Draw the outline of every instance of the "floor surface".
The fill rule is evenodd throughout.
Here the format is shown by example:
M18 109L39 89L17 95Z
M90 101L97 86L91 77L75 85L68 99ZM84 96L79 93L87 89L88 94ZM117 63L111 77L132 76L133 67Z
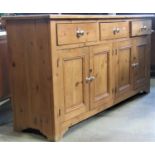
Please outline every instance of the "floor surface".
M88 119L70 128L68 132L64 136L61 140L61 142L146 142L155 141L155 79L151 79L151 93L149 94L136 96L104 112L100 113L95 116ZM20 142L21 141L25 142L40 141L47 141L43 136L31 133L20 133L14 132L12 126L11 122L0 126L0 141L16 141ZM2 115L0 112L0 119ZM10 120L10 114L9 117Z

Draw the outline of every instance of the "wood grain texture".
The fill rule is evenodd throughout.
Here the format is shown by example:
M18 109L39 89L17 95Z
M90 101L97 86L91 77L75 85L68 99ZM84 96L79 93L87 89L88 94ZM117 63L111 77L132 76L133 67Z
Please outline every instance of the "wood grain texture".
M129 37L129 22L125 21L126 22L113 22L101 23L100 26L101 36L101 40L110 39L126 38Z
M63 95L61 96L63 99L63 111L62 116L64 120L65 121L71 118L79 115L87 111L88 111L89 103L89 85L86 81L86 77L88 76L89 62L88 48L78 48L77 49L62 51L64 52L58 51L61 52L60 57L61 69L63 88Z
M101 45L92 47L91 49L90 58L90 76L94 76L95 78L94 80L90 82L90 99L91 109L95 108L98 106L102 105L106 107L107 106L106 104L112 105L113 101L113 91L112 93L113 86L112 65L112 44L103 44Z
M138 38L134 39L134 45L133 58L134 63L135 63L138 65L134 67L134 88L137 89L139 87L141 87L141 85L145 85L145 84L148 80L148 73L147 73L149 69L148 64L149 63L151 62L148 59L148 58L150 51L149 49L150 45L148 41L148 38L146 37L141 37L143 38Z
M29 21L28 23L23 21L17 23L15 22L10 22L7 26L9 47L9 51L11 56L11 78L12 98L14 113L14 126L15 130L21 130L27 128L31 128L38 129L46 135L47 133L50 137L54 132L54 123L53 125L51 110L52 112L52 95L51 97L52 85L51 62L50 58L49 35L48 26L49 28L49 23L43 20L41 21Z
M57 24L57 33L58 31L57 37L58 41L58 45L75 44L75 43L88 42L94 42L98 40L98 36L97 34L98 30L98 26L97 23L73 23L71 24L65 23L63 24ZM78 31L83 31L84 34L80 36L80 34L78 37Z
M132 21L131 24L131 36L138 36L150 34L153 32L151 32L152 28L152 21L150 20L138 20L136 21Z
M116 53L116 62L115 66L116 70L116 97L118 97L125 94L125 93L129 93L132 89L132 67L132 44L130 39L125 41L120 41L116 43L116 48L117 46Z
M150 47L150 33L138 35L135 38L130 36L131 24L136 18L126 18L122 17L121 21L117 18L102 18L98 17L93 21L94 17L85 19L87 17L75 16L76 20L72 16L68 16L71 20L64 16L49 20L50 16L35 17L10 18L6 19L8 35L9 53L11 57L11 91L13 104L14 120L14 128L19 131L28 128L32 128L37 129L47 136L48 139L56 141L60 139L69 127L114 105L142 91L149 92L150 85L149 81ZM77 27L84 30L90 34L77 39L76 32ZM110 32L112 32L113 25L120 28L120 32L114 38ZM146 21L141 16L138 20ZM137 68L134 67L135 63Z
M13 16L7 16L2 18L5 20L16 20L21 19L23 20L28 19L26 20L33 19L31 20L38 19L68 19L66 20L71 19L80 19L78 20L83 19L134 19L147 18L145 19L150 18L155 16L153 15L119 15L115 16L111 15L107 16L108 15L57 15L48 14L44 15L27 15L23 16L25 15Z

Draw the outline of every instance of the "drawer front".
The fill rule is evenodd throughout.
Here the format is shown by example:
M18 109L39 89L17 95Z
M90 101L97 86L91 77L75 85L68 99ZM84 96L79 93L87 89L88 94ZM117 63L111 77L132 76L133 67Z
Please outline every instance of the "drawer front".
M129 22L115 22L113 23L101 23L100 26L101 36L101 40L112 39L122 38L129 37Z
M115 35L114 30L116 27L116 23L101 23L100 26L101 40L111 39L115 38Z
M139 36L144 35L151 34L152 27L152 23L151 20L142 20L138 21L132 21L131 24L131 36Z
M64 45L73 44L89 42L94 42L98 40L98 28L97 23L66 23L64 24L57 24L57 44L60 45Z
M129 37L129 22L121 22L117 23L117 33L116 37L119 38L125 38Z

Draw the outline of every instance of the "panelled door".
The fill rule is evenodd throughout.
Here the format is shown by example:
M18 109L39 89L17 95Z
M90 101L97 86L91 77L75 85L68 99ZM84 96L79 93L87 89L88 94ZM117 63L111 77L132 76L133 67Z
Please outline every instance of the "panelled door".
M62 97L63 104L62 111L62 115L63 121L66 121L70 119L86 112L87 110L88 112L89 104L89 85L86 80L86 77L88 77L89 63L89 53L88 48L76 48L74 49L70 49L59 51L61 68L60 72L61 76L61 81L63 90L61 91L63 92L61 97Z
M133 77L134 89L138 89L144 86L145 86L146 82L149 81L149 72L148 74L149 70L149 60L148 56L150 51L149 46L149 42L147 37L138 37L133 40L134 49L133 54L133 65L132 63L133 71Z
M128 93L132 90L132 68L131 64L132 58L132 45L130 40L125 40L123 41L119 41L115 44L115 48L114 52L115 56L115 67L113 69L115 70L116 68L116 75L115 80L116 84L115 92L116 98L118 98Z
M104 44L91 47L90 54L90 64L89 75L91 80L90 83L90 101L91 109L95 108L99 106L103 106L106 108L112 105L113 103L113 90L112 92L113 86L113 78L114 76L112 72L112 44L110 43L106 44Z

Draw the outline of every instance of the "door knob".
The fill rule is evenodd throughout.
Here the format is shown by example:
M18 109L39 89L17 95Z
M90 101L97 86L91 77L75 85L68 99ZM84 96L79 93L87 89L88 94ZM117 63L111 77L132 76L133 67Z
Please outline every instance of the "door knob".
M80 37L84 35L85 33L85 31L84 30L80 30L80 29L76 31L77 38L78 37Z
M86 77L86 82L90 82L91 81L91 77Z
M120 32L120 28L117 28L116 31L118 34Z
M90 77L90 81L92 81L96 79L94 78L96 77L92 76Z
M135 63L135 67L139 66L139 63Z
M147 26L145 24L141 29L141 31L143 31L147 30Z
M115 35L117 33L117 29L115 28L113 28L113 34Z
M133 66L132 67L134 68L135 67L135 63L131 65Z
M140 63L133 63L132 66L134 68L140 65L138 64Z
M90 82L96 79L95 78L94 76L90 76L92 77L87 77L86 80L86 82Z
M147 30L147 26L144 26L143 29L146 30Z

